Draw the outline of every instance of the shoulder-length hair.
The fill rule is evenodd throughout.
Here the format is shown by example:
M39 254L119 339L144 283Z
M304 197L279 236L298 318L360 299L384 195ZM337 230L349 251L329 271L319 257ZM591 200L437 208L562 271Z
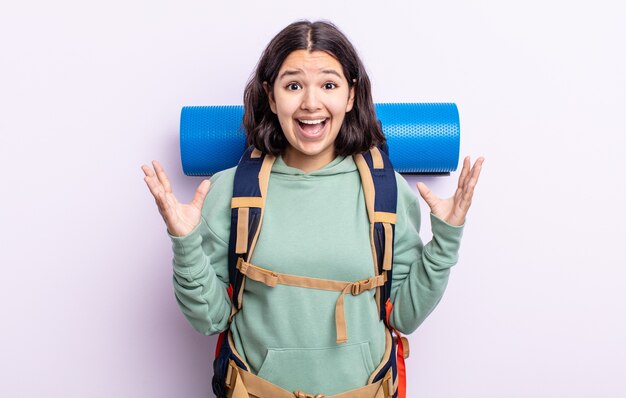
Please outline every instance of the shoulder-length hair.
M314 22L306 21L298 21L287 26L272 39L264 51L253 74L248 82L244 92L244 110L243 123L248 145L253 145L261 151L275 155L283 154L288 143L283 133L276 114L271 110L268 96L263 85L265 81L272 89L280 68L287 56L294 51L303 49L309 51L324 51L338 60L342 67L350 88L354 87L355 93L353 108L346 115L335 142L336 155L348 156L369 150L372 146L385 144L385 138L377 119L372 98L370 81L363 64L353 46L344 34L332 23L321 21Z

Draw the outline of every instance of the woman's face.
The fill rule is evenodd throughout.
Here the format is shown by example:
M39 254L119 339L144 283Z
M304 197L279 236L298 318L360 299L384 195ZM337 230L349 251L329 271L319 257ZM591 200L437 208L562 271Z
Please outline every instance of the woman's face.
M335 158L334 142L342 125L346 113L352 109L354 98L354 88L349 86L341 65L337 59L323 51L297 50L288 55L281 66L276 81L271 89L265 83L265 88L268 92L272 111L276 114L288 143L284 156L285 164L309 172L323 167Z

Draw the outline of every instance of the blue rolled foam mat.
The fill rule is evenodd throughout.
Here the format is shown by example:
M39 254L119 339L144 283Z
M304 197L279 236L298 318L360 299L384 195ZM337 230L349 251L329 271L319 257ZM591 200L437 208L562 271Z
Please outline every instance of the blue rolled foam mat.
M388 143L389 155L396 171L403 173L445 173L456 170L459 158L460 134L459 117L456 105L452 103L383 103L375 105L377 116L381 123ZM192 176L206 176L236 165L246 146L242 123L243 105L232 106L187 106L182 109L180 127L180 138L181 156L184 174Z

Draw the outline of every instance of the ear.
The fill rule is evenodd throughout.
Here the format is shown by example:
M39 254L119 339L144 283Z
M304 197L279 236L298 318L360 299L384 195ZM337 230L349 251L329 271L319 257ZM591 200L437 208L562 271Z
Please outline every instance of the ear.
M355 91L355 86L353 85L350 89L350 91L346 109L346 113L351 111L353 107L354 103Z
M276 104L273 92L270 87L268 83L266 81L264 82L263 83L263 87L269 100L269 104L272 111L275 115L277 113L276 106Z

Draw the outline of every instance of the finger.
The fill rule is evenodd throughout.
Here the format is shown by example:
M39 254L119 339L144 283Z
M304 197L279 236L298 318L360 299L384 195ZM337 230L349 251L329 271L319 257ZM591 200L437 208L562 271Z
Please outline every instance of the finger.
M159 211L164 219L167 225L169 226L170 221L173 210L173 206L167 199L167 194L164 192L159 192L155 198Z
M155 198L156 199L158 193L162 192L163 188L161 184L154 174L152 172L152 175L147 175L143 178L148 187L151 193Z
M472 175L472 171L474 170L472 166L472 161L470 157L466 157L467 161L467 172L464 177L463 183L461 186L461 190L463 191L467 188L467 184L469 181Z
M468 209L471 204L471 202L476 184L477 184L484 160L481 156L476 162L472 168L471 176L468 180L467 184L464 188L460 203L459 205L461 208Z
M144 180L148 186L148 187L155 198L156 198L156 193L164 189L163 188L162 185L153 171L150 167L144 164L141 168L145 175Z
M470 174L470 157L466 156L464 159L463 163L463 167L459 177L458 184L458 188L462 188L468 175Z
M416 186L420 194L430 208L432 209L436 203L438 199L426 185L427 184L425 184L421 182L417 182Z
M155 175L151 168L148 166L144 164L141 167L142 171L144 172L145 176L151 177Z
M463 167L459 176L457 187L456 191L454 192L453 197L455 201L459 201L463 194L464 188L467 182L468 178L470 174L470 168L471 162L469 156L466 156L463 161Z
M203 180L200 184L196 190L194 197L191 203L194 207L201 209L203 205L205 199L210 187L210 180Z
M457 207L464 213L468 213L467 212L471 205L472 201L474 184L470 182L465 188L457 203Z
M154 160L153 161L152 163L156 171L157 176L159 180L163 186L165 192L172 192L171 187L171 185L167 176L163 168L158 161Z
M463 166L458 180L457 187L452 197L455 202L459 201L462 195L463 187L466 183L467 177L469 174L469 156L466 156L463 160Z
M468 184L472 181L474 186L475 186L478 180L482 166L484 162L484 157L479 157L472 168L470 177L468 180Z

